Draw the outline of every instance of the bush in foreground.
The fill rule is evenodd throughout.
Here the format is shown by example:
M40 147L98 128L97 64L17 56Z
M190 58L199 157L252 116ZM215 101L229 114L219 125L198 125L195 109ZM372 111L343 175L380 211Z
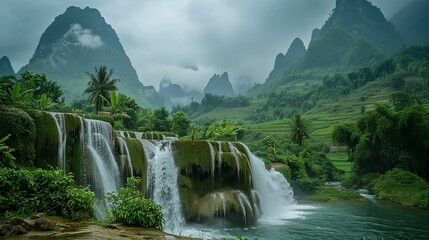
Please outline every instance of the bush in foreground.
M29 216L42 211L48 215L52 215L68 217L74 220L81 220L90 219L94 217L93 205L95 200L95 195L87 188L76 188L72 174L67 174L61 170L34 170L0 169L0 218L5 218L16 215L25 216Z
M110 220L126 224L127 225L132 225L144 227L153 227L161 229L164 222L163 214L161 207L149 199L145 199L141 192L139 190L138 186L140 186L140 179L132 177L133 178L128 178L126 186L121 188L117 194L112 193L108 193L105 199L107 205L106 214Z
M425 209L429 209L429 184L423 179L412 173L397 168L390 171L376 179L373 188L373 190L380 199L388 200L405 205L410 205L421 208Z

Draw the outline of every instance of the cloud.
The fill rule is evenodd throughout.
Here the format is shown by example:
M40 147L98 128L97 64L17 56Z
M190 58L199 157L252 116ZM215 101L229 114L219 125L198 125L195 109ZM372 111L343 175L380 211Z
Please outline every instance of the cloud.
M72 24L69 31L65 34L63 38L72 41L73 44L79 46L94 49L101 47L103 44L100 37L92 32L92 30L88 29L83 29L81 25L79 24Z
M90 1L72 0L55 1L49 0L2 0L0 11L0 28L2 32L0 36L0 54L9 56L14 68L18 69L25 64L34 52L41 34L56 17L64 12L69 5L97 8L105 19L116 31L124 48L144 85L158 86L162 78L167 77L174 83L178 83L189 90L202 90L213 74L227 71L234 86L243 85L241 77L245 76L252 82L263 82L273 68L275 57L280 52L285 53L294 38L299 37L308 45L312 30L322 26L335 6L335 0L177 0L109 0L94 0ZM72 42L87 47L100 47L99 39L90 30L77 27L69 32L76 39ZM391 14L409 0L372 0L375 5Z
M199 71L199 68L197 64L190 62L182 62L180 65L182 68L187 69L194 71Z

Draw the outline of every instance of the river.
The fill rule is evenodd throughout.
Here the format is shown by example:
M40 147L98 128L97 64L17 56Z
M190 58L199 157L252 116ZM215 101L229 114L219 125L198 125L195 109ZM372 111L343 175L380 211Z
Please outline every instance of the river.
M325 203L321 203L305 205L299 204L290 207L288 211L284 215L283 219L261 219L255 226L248 228L224 228L219 230L197 227L201 232L193 237L211 238L220 239L224 238L229 239L233 239L239 235L250 240L257 239L277 240L282 239L297 239L301 240L310 239L385 239L429 239L429 211L378 201L368 201L358 202L348 202Z

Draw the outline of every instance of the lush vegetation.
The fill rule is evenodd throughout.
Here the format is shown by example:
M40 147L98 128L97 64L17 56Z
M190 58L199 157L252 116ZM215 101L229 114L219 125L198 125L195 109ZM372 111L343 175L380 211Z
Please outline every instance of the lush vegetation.
M108 193L105 199L108 207L106 210L107 215L110 219L112 221L123 223L128 225L132 225L144 227L154 227L162 230L162 228L164 221L163 215L160 206L151 201L153 200L145 199L139 188L141 179L137 178L128 178L126 186L119 189L119 193Z
M382 175L373 181L370 185L375 194L381 199L393 201L399 203L406 205L410 205L415 206L420 208L429 209L429 185L427 181L409 172L396 168L385 173L387 174Z
M429 129L428 114L424 108L420 106L413 106L405 109L399 112L395 112L384 105L379 105L375 110L367 112L355 125L343 125L335 128L333 134L334 140L341 144L347 145L350 149L350 158L354 165L354 170L355 174L360 175L371 173L383 173L395 168L401 168L414 173L426 179L429 179L429 165L425 158L428 156L429 142L426 140L429 133Z
M91 103L95 103L95 109L96 113L102 110L103 103L109 99L109 95L110 91L118 90L115 84L120 80L112 78L113 70L108 71L106 66L100 66L99 68L95 67L95 74L87 73L90 79L88 86L84 93L89 94L89 100Z
M94 217L93 205L95 201L95 195L87 188L79 188L75 186L73 176L60 170L31 170L0 168L0 218L8 218L16 215L25 216L30 216L36 213L43 212L49 215L65 216L75 220L79 220L90 219Z

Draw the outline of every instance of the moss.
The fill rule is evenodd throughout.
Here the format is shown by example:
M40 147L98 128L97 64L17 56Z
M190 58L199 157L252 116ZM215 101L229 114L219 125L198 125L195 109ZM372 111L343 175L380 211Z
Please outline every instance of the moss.
M257 220L256 211L252 206L254 206L251 198L246 194L240 191L229 188L226 188L211 192L200 198L197 197L191 193L187 192L187 197L191 197L192 201L190 203L192 207L186 211L189 220L197 222L204 222L216 218L225 219L233 225L247 226L254 223Z
M141 190L145 195L146 191L147 167L147 161L145 157L145 153L143 147L141 143L138 139L128 138L124 138L125 142L127 146L131 159L131 163L133 168L134 174L134 175L139 177L142 179L141 184Z
M56 167L58 163L58 148L59 136L56 124L54 120L51 115L45 112L35 111L28 111L28 114L33 118L35 125L36 132L35 149L36 150L34 163L35 167L46 168L49 166Z
M245 149L240 147L238 152L231 152L227 142L187 141L180 140L172 142L176 163L179 169L179 183L181 195L181 199L186 218L192 221L201 222L212 218L219 214L218 194L224 194L230 198L226 199L227 209L227 218L233 222L241 221L240 225L245 225L250 222L255 221L256 217L252 216L249 219L243 220L242 206L240 204L238 199L250 195L252 182L251 175L251 169L248 156L239 150ZM214 159L212 157L209 143L213 146L214 154ZM223 193L224 189L229 189L229 193ZM238 158L239 174L237 174L238 167L236 157ZM218 152L220 143L222 152ZM247 209L247 212L252 212L254 209ZM219 162L219 156L221 156L221 162ZM212 160L214 160L214 169Z
M113 117L106 115L87 114L80 114L78 115L84 118L89 119L98 120L110 123L112 126L114 123L114 121Z
M285 165L281 166L277 168L275 168L275 170L281 173L285 178L286 179L289 181L291 181L291 170L288 165Z
M181 169L187 166L194 164L201 168L202 171L209 173L211 172L212 165L210 151L208 144L204 141L196 141L192 143L191 141L173 141L172 144L174 152L176 163L179 169Z
M19 109L15 108L11 108L4 106L0 106L0 137L4 137L8 134L12 134L7 143L10 148L15 148L15 152L13 154L16 158L15 163L21 166L30 167L34 166L35 150L35 146L36 130L34 122L32 118L25 112Z

